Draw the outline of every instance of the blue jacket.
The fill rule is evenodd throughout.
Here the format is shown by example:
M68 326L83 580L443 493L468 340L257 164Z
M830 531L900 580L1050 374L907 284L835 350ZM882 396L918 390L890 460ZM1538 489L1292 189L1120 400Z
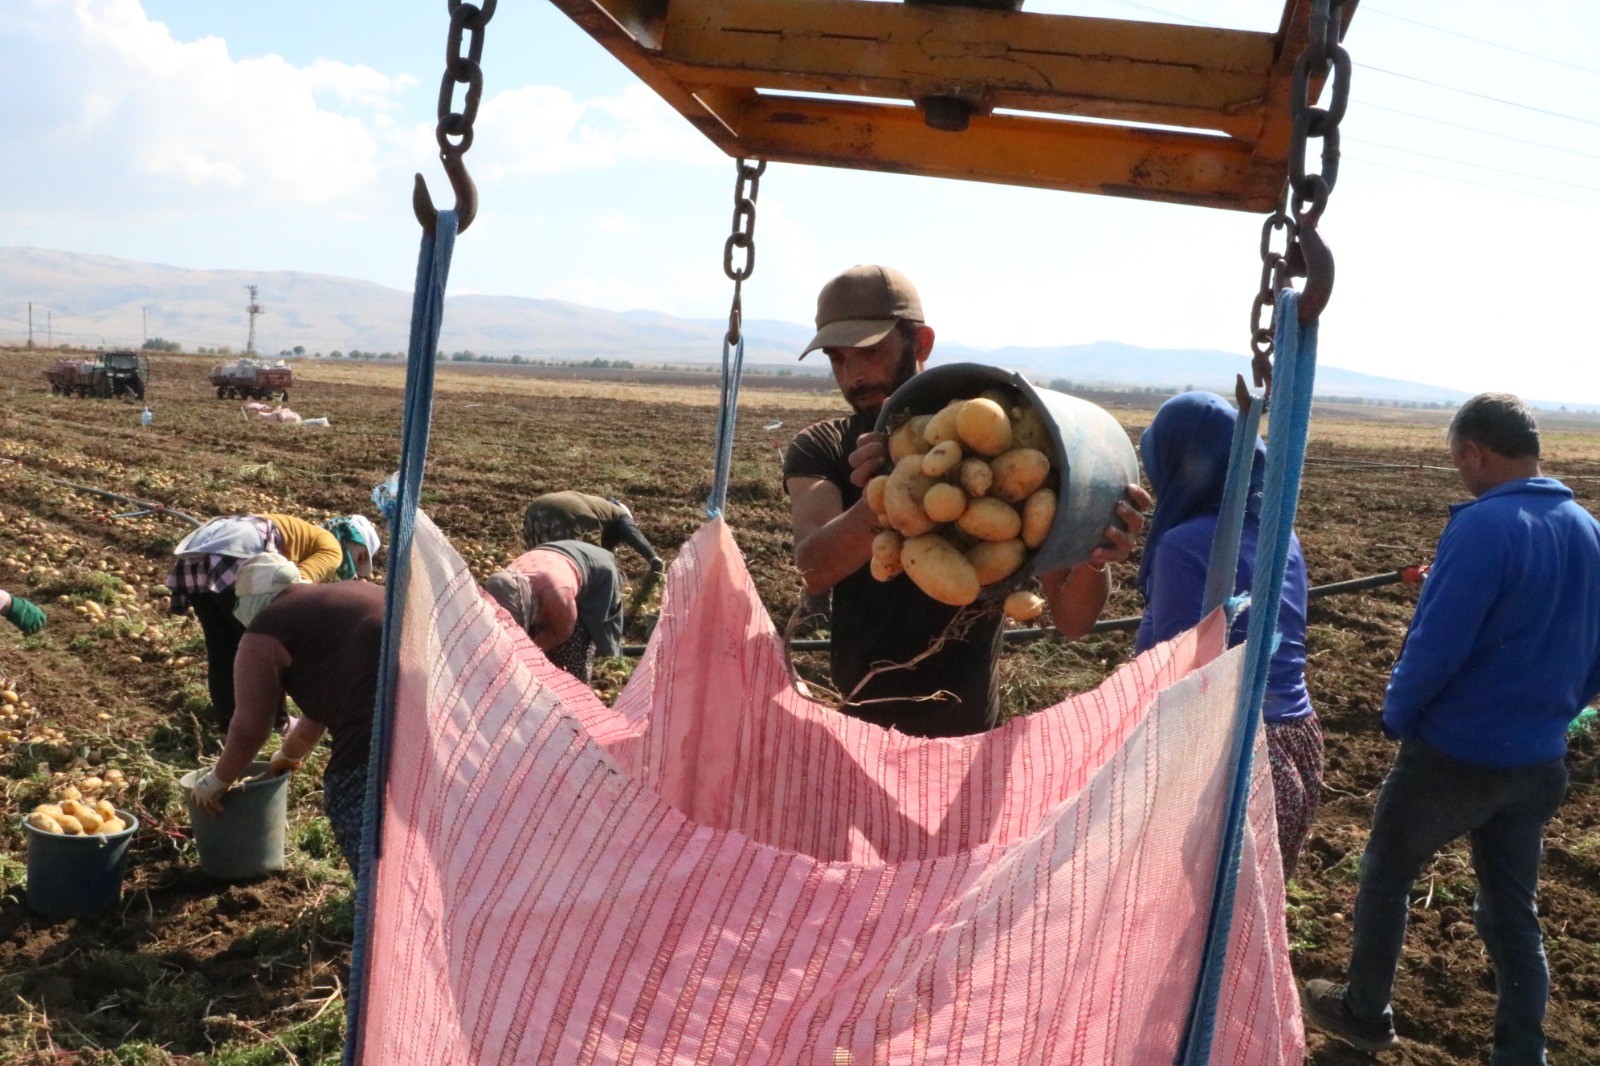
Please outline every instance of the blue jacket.
M1147 551L1151 592L1134 642L1136 654L1194 627L1199 621L1213 536L1219 519L1214 513L1193 518L1169 529L1153 552ZM1307 596L1308 590L1304 561L1298 539L1292 535L1278 614L1279 643L1273 653L1262 708L1263 721L1281 722L1310 716L1312 708L1304 676ZM1243 526L1235 589L1236 594L1250 591L1257 549L1258 523L1252 519ZM1236 620L1229 636L1229 645L1241 643L1247 635L1249 610L1244 610Z
M1558 480L1543 477L1506 482L1471 501L1454 505L1386 694L1383 716L1385 732L1395 739L1418 738L1461 761L1499 767L1523 766L1563 757L1569 723L1600 691L1600 522L1574 501L1570 490Z

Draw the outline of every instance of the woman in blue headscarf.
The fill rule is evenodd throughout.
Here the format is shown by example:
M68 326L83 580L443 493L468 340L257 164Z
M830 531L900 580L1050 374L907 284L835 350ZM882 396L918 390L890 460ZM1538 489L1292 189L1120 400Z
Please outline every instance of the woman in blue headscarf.
M1141 438L1141 457L1157 503L1146 537L1138 581L1147 604L1135 642L1137 653L1195 626L1200 620L1206 576L1226 478L1236 413L1221 396L1204 392L1187 392L1165 402ZM1298 540L1292 533L1277 623L1282 638L1271 661L1263 708L1285 878L1290 878L1319 804L1323 769L1323 740L1304 680L1307 588L1305 565ZM1234 592L1249 591L1256 557L1265 450L1258 439L1252 468ZM1247 610L1236 621L1228 637L1231 645L1245 639Z

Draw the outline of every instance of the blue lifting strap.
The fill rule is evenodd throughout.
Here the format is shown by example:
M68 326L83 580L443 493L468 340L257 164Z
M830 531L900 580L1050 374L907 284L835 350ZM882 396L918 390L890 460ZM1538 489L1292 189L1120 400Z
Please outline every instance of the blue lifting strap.
M1236 418L1229 461L1220 508L1220 515L1211 546L1201 613L1202 619L1233 598L1236 584L1241 537L1248 503L1248 493L1263 402L1262 396L1253 396L1253 402Z
M742 330L736 342L725 336L723 343L721 393L713 485L705 507L708 518L719 518L724 511L731 472L731 462L737 415L737 405L744 353L744 336Z
M391 533L385 592L385 616L377 690L371 728L361 845L362 867L357 879L355 913L347 1008L347 1033L342 1062L349 1066L361 1061L361 1018L367 950L371 940L384 796L397 678L404 601L409 574L409 557L428 445L438 340L443 316L443 300L458 223L456 211L440 211L435 232L422 237L414 296L403 418L400 470L394 481L394 499L385 514Z
M1253 578L1243 677L1235 712L1234 773L1218 858L1211 910L1185 1037L1175 1062L1182 1066L1204 1066L1208 1063L1233 911L1253 763L1253 752L1273 649L1283 583L1303 467L1315 373L1317 326L1299 323L1299 294L1286 288L1278 293L1272 422L1268 443L1256 569Z

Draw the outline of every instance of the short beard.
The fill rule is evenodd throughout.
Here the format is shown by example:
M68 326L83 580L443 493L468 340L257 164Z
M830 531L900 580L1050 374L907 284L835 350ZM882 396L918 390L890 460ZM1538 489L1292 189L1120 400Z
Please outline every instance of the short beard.
M889 390L891 395L912 378L917 371L917 365L915 349L911 343L903 344L901 361L897 367ZM865 408L859 403L854 395L846 393L845 398L854 411L860 414L876 414L879 408Z

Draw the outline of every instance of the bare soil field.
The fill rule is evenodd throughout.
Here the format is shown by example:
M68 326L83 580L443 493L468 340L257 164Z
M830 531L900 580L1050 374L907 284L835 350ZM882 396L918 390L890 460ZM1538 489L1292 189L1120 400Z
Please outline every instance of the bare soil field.
M30 639L0 625L0 680L12 682L20 700L0 715L0 1058L7 1063L335 1063L340 1050L352 922L351 883L320 812L317 765L295 776L289 869L251 884L217 885L201 875L175 779L220 749L205 697L203 644L193 619L171 616L157 590L184 524L62 485L65 481L160 503L200 516L279 509L311 519L370 508L369 491L397 465L403 368L384 364L297 363L294 408L332 421L324 428L251 422L205 382L209 360L157 356L150 394L154 425L141 429L138 404L48 396L41 373L54 353L5 351L0 368L0 587L37 599L49 613L48 627ZM442 365L423 505L482 577L519 552L521 508L536 493L570 487L627 499L646 533L667 557L702 523L715 435L716 384L580 380ZM1335 976L1347 952L1357 865L1378 785L1394 752L1378 728L1383 689L1415 602L1416 588L1397 586L1318 600L1311 606L1308 679L1327 736L1328 776L1324 805L1289 898L1290 934L1300 977ZM1365 411L1322 413L1315 425L1298 522L1313 585L1368 575L1428 561L1450 503L1462 495L1443 448L1440 416L1375 418ZM1453 848L1420 881L1396 1002L1405 1051L1389 1061L1429 1064L1485 1062L1493 1003L1493 973L1470 920L1474 882L1464 848ZM1540 900L1552 969L1551 1062L1569 1066L1600 1061L1600 739L1580 735L1571 748L1572 792L1551 830ZM100 917L64 922L41 919L23 906L24 844L16 819L55 788L114 766L128 778L117 804L141 817L121 905ZM837 397L751 383L743 393L728 517L764 601L781 627L798 601L778 458L795 430L844 409ZM1010 650L1003 661L1007 707L1020 714L1095 684L1129 654L1128 637L1111 633L1074 644L1047 641ZM1547 470L1569 481L1592 510L1600 499L1600 427L1563 419L1547 433ZM1374 1061L1312 1034L1308 1062L1330 1066ZM1138 614L1131 567L1122 567L1109 616ZM614 695L630 664L608 660L599 680L603 695ZM1135 439L1150 417L1149 406L1114 409ZM644 563L626 550L618 557L631 582L644 578Z

